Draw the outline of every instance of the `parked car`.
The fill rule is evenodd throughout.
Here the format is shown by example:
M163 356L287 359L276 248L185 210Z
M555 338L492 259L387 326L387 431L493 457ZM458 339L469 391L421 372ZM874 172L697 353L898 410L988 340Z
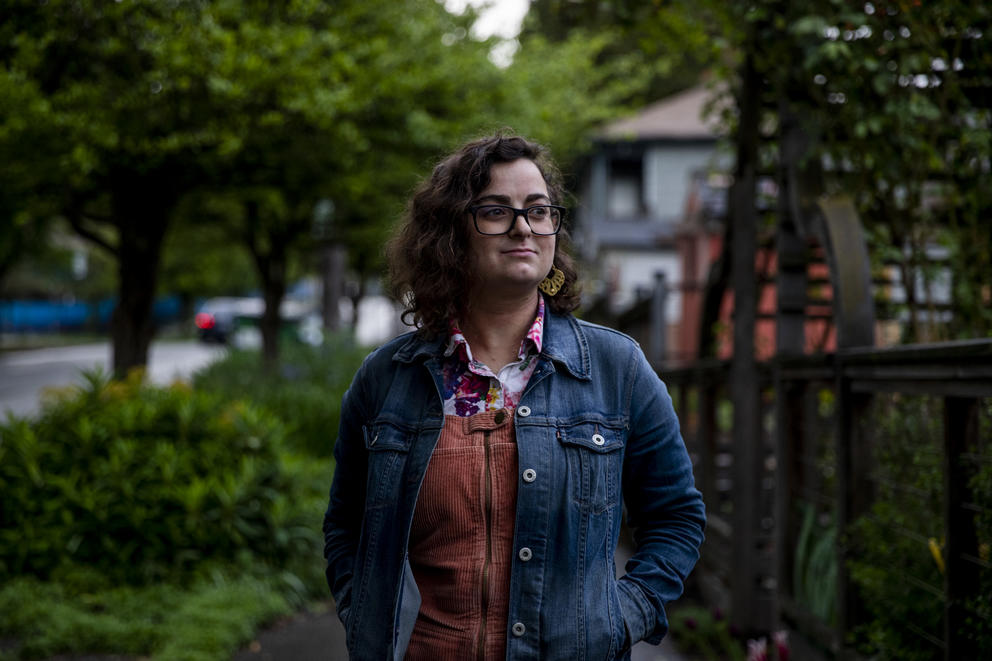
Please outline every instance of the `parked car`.
M219 297L206 300L195 314L194 320L200 339L205 342L225 343L240 349L256 348L261 346L260 320L264 311L264 301L259 297ZM323 340L320 318L309 301L286 297L281 304L282 334L308 344L319 345Z
M194 322L200 339L205 342L226 343L230 341L237 329L238 320L244 318L259 318L264 310L264 301L259 297L217 297L206 300L199 308L194 317Z

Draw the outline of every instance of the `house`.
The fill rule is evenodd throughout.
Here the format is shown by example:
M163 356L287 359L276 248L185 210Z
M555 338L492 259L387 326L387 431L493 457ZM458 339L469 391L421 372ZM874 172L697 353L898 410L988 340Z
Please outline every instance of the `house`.
M731 155L721 150L719 142L724 134L715 113L707 112L717 94L706 87L696 87L654 103L635 115L606 125L594 138L594 149L584 168L578 191L580 202L574 235L578 256L595 272L587 292L593 299L590 306L609 316L620 315L652 291L660 274L671 291L663 304L668 328L667 353L678 352L679 325L683 315L684 245L683 235L687 213L697 214L702 206L711 216L725 213L724 178L718 174L730 169ZM701 256L700 269L708 267L710 255Z

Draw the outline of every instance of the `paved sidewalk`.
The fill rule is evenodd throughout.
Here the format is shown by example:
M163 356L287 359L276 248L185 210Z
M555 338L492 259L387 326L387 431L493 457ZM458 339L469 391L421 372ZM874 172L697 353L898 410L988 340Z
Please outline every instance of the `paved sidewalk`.
M345 632L335 613L332 602L328 602L321 611L304 613L282 620L259 634L251 644L234 656L233 661L347 661L348 657L345 644ZM632 661L685 661L685 657L679 653L670 639L666 637L658 647L643 642L635 645L632 651ZM617 551L616 564L621 571L631 553L622 545Z
M277 623L271 628L260 633L250 645L235 655L232 661L347 661L348 657L344 642L345 637L343 628L333 611L332 605L328 604L327 611L304 613ZM633 650L632 661L684 661L684 657L679 654L667 637L659 647L643 643L636 645Z

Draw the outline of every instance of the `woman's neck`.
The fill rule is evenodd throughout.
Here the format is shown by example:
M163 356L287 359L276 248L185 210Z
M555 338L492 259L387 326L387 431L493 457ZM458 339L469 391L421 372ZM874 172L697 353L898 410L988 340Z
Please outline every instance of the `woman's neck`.
M538 295L535 291L521 298L477 298L465 313L465 318L459 320L461 329L469 344L474 358L484 363L495 372L499 371L502 367L517 360L520 346L535 319L538 303Z

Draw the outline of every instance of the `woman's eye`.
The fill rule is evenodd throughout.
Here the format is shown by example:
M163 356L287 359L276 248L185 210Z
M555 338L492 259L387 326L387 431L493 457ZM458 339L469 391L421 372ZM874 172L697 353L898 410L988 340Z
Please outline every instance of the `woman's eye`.
M483 216L486 218L496 219L501 217L506 214L506 210L500 207L489 207L483 209Z
M548 215L548 211L547 207L532 207L529 211L529 215L534 218L543 219Z

